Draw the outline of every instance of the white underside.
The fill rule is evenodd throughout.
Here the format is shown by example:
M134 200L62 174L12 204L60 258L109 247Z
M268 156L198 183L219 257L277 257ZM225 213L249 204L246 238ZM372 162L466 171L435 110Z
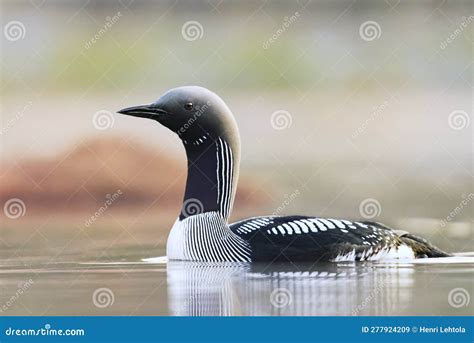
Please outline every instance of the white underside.
M399 260L403 260L416 259L413 250L408 245L403 244L398 247L389 248L383 249L374 254L373 252L373 248L368 249L362 253L362 256L360 256L359 260L364 261L382 261ZM332 262L356 261L356 253L355 249L350 252L346 254L337 256Z

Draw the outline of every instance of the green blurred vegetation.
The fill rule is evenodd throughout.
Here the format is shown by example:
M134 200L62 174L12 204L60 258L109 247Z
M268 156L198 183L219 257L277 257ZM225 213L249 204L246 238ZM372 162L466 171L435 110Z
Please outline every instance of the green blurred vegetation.
M25 39L13 43L3 40L3 56L2 93L10 93L23 89L26 82L30 88L46 91L74 90L92 87L97 91L112 91L116 88L135 87L146 89L157 85L202 84L210 88L249 89L308 89L323 79L325 87L352 87L362 84L366 88L389 84L397 84L402 80L412 79L411 86L427 86L444 85L453 73L457 73L472 59L472 25L443 51L439 44L454 31L473 6L466 1L440 3L434 2L413 3L405 0L393 11L388 5L375 2L314 2L307 4L295 2L251 2L245 3L223 2L216 9L207 2L168 1L157 3L138 1L128 3L111 1L88 4L81 9L82 1L66 3L47 2L35 9L26 1L11 2L2 1L2 22L18 17L20 13L27 30ZM382 29L381 38L370 42L362 41L359 36L359 25L367 20L378 20ZM196 20L204 26L203 38L188 42L181 35L182 25L188 20ZM300 13L300 18L293 23L265 50L262 45L283 26L284 19L296 12ZM105 26L107 19L119 12L123 15L88 50L84 45ZM367 74L373 74L377 80L367 78ZM346 13L342 19L337 17L342 13ZM472 65L465 72L472 72Z

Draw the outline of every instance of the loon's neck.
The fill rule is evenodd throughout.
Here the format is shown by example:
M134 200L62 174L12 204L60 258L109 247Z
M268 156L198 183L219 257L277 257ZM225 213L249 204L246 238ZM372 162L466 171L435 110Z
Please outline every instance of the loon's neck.
M191 141L183 141L186 151L188 163L188 172L183 205L179 219L182 220L192 215L209 212L219 212L226 222L228 220L234 200L239 169L240 157L240 143L238 134L230 135L224 135L215 139L209 135L205 135Z

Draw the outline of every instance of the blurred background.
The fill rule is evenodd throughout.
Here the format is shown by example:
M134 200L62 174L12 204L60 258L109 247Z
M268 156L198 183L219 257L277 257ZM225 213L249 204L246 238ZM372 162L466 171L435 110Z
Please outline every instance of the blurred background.
M176 136L156 123L114 114L120 108L152 102L168 89L184 85L201 85L218 93L234 112L242 138L241 176L232 220L263 214L298 214L382 221L394 227L423 235L447 251L472 251L473 168L473 5L471 1L176 1L45 1L1 1L1 137L0 194L1 212L0 255L5 261L49 258L64 261L83 258L112 260L163 255L168 232L180 209L186 174L184 150Z

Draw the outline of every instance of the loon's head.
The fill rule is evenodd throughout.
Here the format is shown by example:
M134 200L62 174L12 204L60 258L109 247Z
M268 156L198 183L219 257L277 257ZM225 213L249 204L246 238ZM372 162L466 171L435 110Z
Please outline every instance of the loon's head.
M238 140L238 129L231 111L220 97L206 88L195 86L185 86L172 89L163 94L158 100L151 104L131 107L120 110L118 113L139 117L152 119L157 121L177 134L182 139L185 144L199 139L204 136L208 138L226 138L229 140Z

